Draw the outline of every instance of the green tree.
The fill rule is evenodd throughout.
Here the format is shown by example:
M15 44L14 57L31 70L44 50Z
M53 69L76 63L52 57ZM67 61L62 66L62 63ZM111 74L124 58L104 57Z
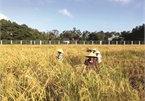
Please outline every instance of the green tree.
M124 39L127 40L128 40L130 36L130 31L122 31L120 37L126 38Z
M83 41L84 40L88 40L90 32L86 30L87 31L83 31L82 36Z
M99 31L101 32L97 32L97 40L102 40L103 41L105 37L105 35L103 31Z
M95 31L96 32L91 32L88 36L88 40L97 40L97 32Z

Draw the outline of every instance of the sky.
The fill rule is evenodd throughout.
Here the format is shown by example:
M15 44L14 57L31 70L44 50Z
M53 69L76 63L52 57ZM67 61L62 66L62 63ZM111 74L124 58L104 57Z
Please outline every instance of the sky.
M0 19L6 19L19 24L19 25L24 24L25 24L29 27L35 29L37 29L42 32L52 31L53 29L57 29L60 33L65 30L73 30L74 27L82 32L87 30L91 32L97 31L101 31L101 30L105 32L110 31L108 32L114 31L118 32L125 31L130 31L135 27L141 25L145 22L145 4L144 0L0 0Z

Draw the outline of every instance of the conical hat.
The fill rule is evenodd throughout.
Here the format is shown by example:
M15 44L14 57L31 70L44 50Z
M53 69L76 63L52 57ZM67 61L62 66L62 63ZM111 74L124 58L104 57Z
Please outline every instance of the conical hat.
M97 51L95 52L100 54L100 51Z
M58 49L57 51L63 53L64 53L62 49Z
M96 47L95 49L94 47L93 51L97 51Z
M96 54L95 54L91 52L90 54L85 57L93 57L97 58Z

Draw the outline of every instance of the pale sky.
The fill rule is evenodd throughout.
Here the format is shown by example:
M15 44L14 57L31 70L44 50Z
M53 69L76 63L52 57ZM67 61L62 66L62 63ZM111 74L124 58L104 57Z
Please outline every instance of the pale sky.
M75 27L80 30L83 31L87 30L91 32L95 31L99 31L102 30L106 32L107 31L111 32L112 31L120 32L125 30L128 31L135 27L139 25L141 25L145 22L144 18L145 12L145 8L144 6L145 2L142 0L0 0L0 19L4 18L17 23L21 25L21 24L25 24L32 28L37 29L40 31L50 31L54 29L57 29L60 33L65 30L72 30L74 26Z

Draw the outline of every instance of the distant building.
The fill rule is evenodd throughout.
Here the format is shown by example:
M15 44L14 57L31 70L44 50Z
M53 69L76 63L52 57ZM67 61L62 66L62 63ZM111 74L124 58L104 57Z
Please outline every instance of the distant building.
M118 37L119 38L118 34L117 36L113 35L112 37L108 38L108 41L112 41L114 37L115 38Z
M63 42L69 44L70 43L70 39L68 38L63 38Z
M108 41L124 41L125 38L123 37L119 37L118 35L116 36L113 35L112 37L108 38Z

